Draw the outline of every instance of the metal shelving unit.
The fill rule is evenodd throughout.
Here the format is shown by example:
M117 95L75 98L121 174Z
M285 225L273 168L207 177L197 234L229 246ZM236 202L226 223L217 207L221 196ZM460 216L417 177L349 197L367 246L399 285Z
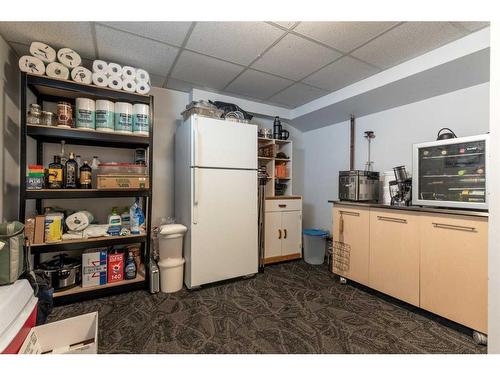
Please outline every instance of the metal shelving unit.
M144 210L146 217L146 233L142 235L118 237L106 237L39 244L31 246L31 252L34 256L36 265L40 259L40 254L53 252L83 250L90 248L137 243L141 245L144 264L149 258L149 250L151 246L151 219L152 203L154 102L152 96L131 93L42 76L21 73L21 98L20 187L19 220L25 222L26 200L35 200L37 213L42 213L44 199L94 199L124 197L142 197ZM28 136L36 141L36 164L43 164L43 143L59 143L62 139L68 144L129 149L148 148L148 173L150 181L150 189L110 190L84 189L59 189L27 190L24 182L26 177L27 165L27 140ZM39 106L45 102L72 101L78 97L147 104L150 108L150 129L149 136L110 133L27 124L28 96L29 91L33 93ZM144 276L140 275L134 280L113 284L107 284L98 288L83 288L79 286L63 292L54 294L55 304L61 304L146 288L149 276L146 269Z

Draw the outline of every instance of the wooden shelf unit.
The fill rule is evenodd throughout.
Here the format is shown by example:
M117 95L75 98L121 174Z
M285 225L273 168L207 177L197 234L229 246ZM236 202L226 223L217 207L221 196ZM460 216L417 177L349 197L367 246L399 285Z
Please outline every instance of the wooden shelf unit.
M136 243L141 245L142 260L146 263L149 258L149 252L151 244L151 219L152 203L154 105L154 98L150 95L143 95L78 83L71 81L21 73L21 98L20 174L20 182L19 221L24 222L26 218L26 204L28 200L35 200L37 214L43 214L43 199L76 199L142 197L143 206L146 222L146 233L138 236L106 237L82 240L74 240L32 245L31 252L34 257L34 269L40 261L40 254L47 253ZM44 165L44 143L58 143L63 139L67 144L130 149L147 148L148 174L151 183L149 189L121 189L109 190L87 189L55 189L27 190L24 182L27 174L28 154L28 137L36 141L36 164ZM28 98L31 92L34 96L37 104L43 106L45 102L53 102L66 101L74 104L77 97L109 100L115 102L141 103L149 105L150 127L148 136L141 135L100 132L96 131L27 124ZM54 300L56 304L71 302L124 292L136 289L146 289L149 276L147 271L133 280L103 285L98 288L88 288L76 287L69 290L54 293ZM82 208L86 207L82 202Z
M266 166L267 171L269 178L265 189L266 193L266 197L275 197L275 182L288 184L287 185L284 196L289 196L293 194L291 180L292 182L293 148L293 140L281 140L259 137L258 140L258 148L273 146L273 157L258 156L258 166ZM278 178L276 175L276 165L283 164L288 168L288 177L282 178ZM288 159L284 158L276 158L278 152L284 152Z

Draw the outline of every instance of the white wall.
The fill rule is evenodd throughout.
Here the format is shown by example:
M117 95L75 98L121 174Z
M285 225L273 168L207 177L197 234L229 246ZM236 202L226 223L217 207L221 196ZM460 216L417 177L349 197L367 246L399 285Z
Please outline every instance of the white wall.
M363 137L365 130L375 131L376 138L372 142L372 159L374 163L374 170L382 172L391 170L394 166L406 165L411 171L412 144L436 139L436 132L443 127L450 127L460 137L488 132L489 116L489 82L407 105L376 113L356 119L356 136L355 169L363 169L367 159L367 142ZM304 208L304 227L315 227L331 229L331 205L326 201L338 198L338 171L349 169L349 120L304 133L305 165Z
M18 212L19 176L18 164L19 162L19 137L20 133L19 120L19 77L17 63L17 58L14 52L7 44L1 36L0 39L0 151L0 184L2 191L0 198L0 222L7 220L17 220Z

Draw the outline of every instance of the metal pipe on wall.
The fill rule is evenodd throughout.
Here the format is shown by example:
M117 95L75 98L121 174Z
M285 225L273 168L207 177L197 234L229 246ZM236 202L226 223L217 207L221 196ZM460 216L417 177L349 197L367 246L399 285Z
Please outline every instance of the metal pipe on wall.
M355 156L355 118L354 114L351 114L350 119L350 170L354 170Z

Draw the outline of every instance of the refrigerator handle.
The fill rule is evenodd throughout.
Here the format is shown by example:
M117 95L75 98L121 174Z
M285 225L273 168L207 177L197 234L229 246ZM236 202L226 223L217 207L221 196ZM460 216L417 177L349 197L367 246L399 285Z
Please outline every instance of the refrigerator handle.
M193 186L192 207L192 218L193 224L197 224L198 220L197 219L197 208L198 204L197 191L197 186L196 188L197 183L196 178L197 172L197 168L195 167L191 169L193 174L192 176Z
M193 166L198 166L197 161L198 136L198 132L197 123L198 125L197 119L194 120L193 129Z

